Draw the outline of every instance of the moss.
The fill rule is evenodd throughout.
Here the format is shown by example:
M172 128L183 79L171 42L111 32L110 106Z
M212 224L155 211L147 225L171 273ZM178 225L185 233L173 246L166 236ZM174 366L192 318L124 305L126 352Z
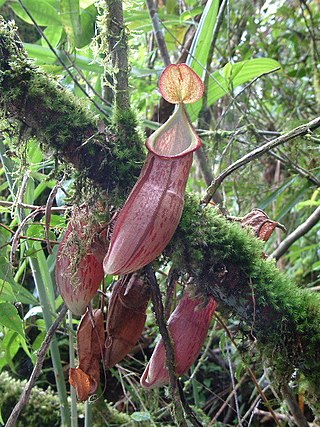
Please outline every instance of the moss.
M251 230L242 228L238 223L229 221L211 206L201 208L198 198L188 195L185 204L185 208L181 222L168 250L171 254L175 264L181 269L193 277L199 292L203 294L211 294L235 313L250 326L251 332L257 338L260 351L267 363L274 368L281 381L289 380L293 372L298 369L309 383L311 388L317 390L319 399L320 381L320 295L297 287L276 266L274 261L263 258L263 242L254 237Z
M133 185L139 174L144 156L140 135L137 131L137 123L134 113L130 110L115 113L110 129L99 131L97 127L97 119L89 110L87 104L78 100L67 90L63 88L52 78L38 68L28 57L16 33L16 29L12 23L6 23L0 16L0 89L1 93L0 106L7 117L13 116L30 129L44 147L49 147L58 156L71 163L79 170L81 174L92 180L103 189L108 191L109 198L119 200L119 195L125 195Z
M58 427L61 425L60 412L60 404L58 396L50 387L45 390L37 386L32 389L31 398L19 416L16 427L41 427L45 426ZM106 425L106 421L111 425L115 425L138 426L143 427L147 423L134 422L131 417L127 414L119 412L104 400L100 398L96 401L92 403L93 419L93 427L101 427ZM6 421L26 384L25 380L23 381L13 378L6 372L0 373L0 407L2 418ZM79 422L81 426L84 418L84 403L78 403Z

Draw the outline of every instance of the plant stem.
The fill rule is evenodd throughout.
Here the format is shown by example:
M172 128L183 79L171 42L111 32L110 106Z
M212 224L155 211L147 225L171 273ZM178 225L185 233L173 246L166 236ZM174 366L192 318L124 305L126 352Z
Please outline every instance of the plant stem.
M61 403L61 411L62 425L70 427L70 417L66 389L58 344L56 340L52 340L50 347L51 356L59 398ZM36 258L29 257L29 262L36 288L38 293L47 332L49 331L53 324L52 314L54 313L54 308L53 303L50 304L49 299L45 285L42 279L40 266L38 260L39 253L38 252ZM15 197L16 189L13 184L12 175L14 168L13 162L4 155L6 148L2 141L0 139L0 158L3 165L10 190L12 193L14 199ZM18 209L19 221L22 222L24 216L22 209ZM48 292L53 295L54 291L47 282ZM28 242L26 242L26 247L28 251Z
M69 358L70 368L74 368L75 366L75 358L74 343L73 324L72 317L72 313L69 309L68 311L68 315L69 337ZM71 427L78 427L77 401L76 392L75 388L71 386L70 385L71 405Z
M49 347L52 343L56 331L65 316L68 308L64 305L61 310L58 317L51 326L47 332L47 334L38 353L37 361L34 367L31 375L17 403L13 409L7 422L4 427L14 427L23 408L28 402L34 385L41 372L42 367L47 351Z
M85 426L83 427L92 427L92 408L91 404L88 399L85 403Z
M160 54L165 65L166 66L170 65L170 62L171 64L170 58L163 34L161 30L159 17L157 11L156 4L155 6L154 0L146 0L146 2L151 19L153 27L154 34L159 48Z
M177 379L175 369L175 361L173 344L164 317L164 310L160 290L153 270L150 265L146 267L147 273L147 278L150 284L151 290L151 297L157 322L161 336L162 336L166 354L166 363L169 373L169 379L171 391L174 410L174 416L178 426L187 426L184 416L178 389L177 384Z
M272 258L279 259L289 248L294 242L307 233L319 222L320 218L320 207L318 207L309 217L305 222L301 224L290 234L283 240L277 248L270 256Z

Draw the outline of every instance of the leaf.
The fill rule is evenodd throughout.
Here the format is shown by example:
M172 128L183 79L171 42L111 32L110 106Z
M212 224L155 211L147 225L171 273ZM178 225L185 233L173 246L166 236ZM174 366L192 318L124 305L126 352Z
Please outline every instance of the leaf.
M190 67L185 64L173 64L168 66L167 66L161 75L159 81L159 88L162 95L166 101L175 104L183 103L184 104L194 103L202 97L204 88L202 81L199 77Z
M81 38L81 33L82 31L80 17L80 11L79 0L60 0L59 5L60 3L60 11L61 21L64 29L67 35L69 43L71 47L78 47L79 41Z
M16 297L11 286L8 282L1 280L0 281L0 301L3 302L12 302L16 301Z
M77 41L77 45L75 45L79 48L83 47L89 44L94 36L95 34L95 25L97 13L97 8L93 5L87 8L81 12L80 18L82 31L80 39Z
M208 98L207 105L208 107L212 105L223 96L232 92L232 90L247 82L268 72L275 71L280 68L280 64L275 60L268 58L256 58L244 61L233 64L228 63L222 69L216 71L210 75L208 87ZM188 110L191 121L194 121L198 116L202 105L200 100L191 106L188 106Z
M219 6L219 0L209 0L206 5L202 15L194 38L187 58L186 63L203 79L206 70L208 54L210 49L211 44Z
M2 302L4 303L0 303L0 324L16 332L23 337L24 337L24 332L22 319L20 317L16 308L11 304L7 302Z
M62 25L49 25L44 31L44 33L46 37L49 41L52 46L55 47L57 46L61 38L63 30L61 26ZM47 42L42 36L41 40L41 44L44 46L48 46Z
M149 421L151 420L151 416L149 412L137 412L139 411L132 413L131 416L132 420L136 422L140 422Z
M263 200L260 202L259 207L259 208L263 210L271 203L275 200L289 187L297 180L297 176L294 176L289 180L285 182L274 191L270 194Z
M22 286L17 283L13 278L9 263L6 257L2 256L0 258L0 301L11 302L20 302L26 304L38 304L37 299L26 289Z
M101 66L91 58L83 56L77 55L71 55L70 59L66 56L64 52L57 49L55 49L56 55L47 47L29 43L24 43L24 47L25 47L30 57L36 59L38 64L53 64L58 61L57 56L61 58L67 66L71 66L74 64L83 70L93 72L99 74L103 74L103 67Z
M84 9L92 5L97 1L95 0L80 0L80 8L83 9Z
M24 0L23 3L26 8L38 25L42 26L53 25L61 24L60 18L56 9L52 6L45 0ZM10 1L10 6L17 16L29 24L33 24L33 22L25 11L19 3L11 3Z

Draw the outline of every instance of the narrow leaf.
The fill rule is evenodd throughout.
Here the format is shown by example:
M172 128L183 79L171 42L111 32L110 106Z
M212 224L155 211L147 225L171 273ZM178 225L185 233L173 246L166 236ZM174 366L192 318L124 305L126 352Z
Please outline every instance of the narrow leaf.
M207 59L211 44L219 6L219 0L209 0L206 5L202 15L194 38L186 62L200 77L204 78L205 71L207 64Z

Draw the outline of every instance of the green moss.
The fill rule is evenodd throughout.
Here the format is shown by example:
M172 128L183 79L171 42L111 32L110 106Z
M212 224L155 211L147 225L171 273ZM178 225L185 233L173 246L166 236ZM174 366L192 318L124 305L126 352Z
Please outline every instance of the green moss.
M109 129L100 132L97 128L97 119L89 110L87 104L78 100L67 90L63 88L51 77L42 71L29 59L16 34L16 29L12 23L6 23L0 16L0 89L1 95L0 106L7 117L13 116L30 129L37 138L42 146L54 151L56 155L73 164L83 176L92 180L103 189L108 191L109 197L116 205L126 195L137 179L145 156L140 136L137 130L137 123L135 115L131 110L121 111L116 111Z
M311 388L317 390L319 399L320 381L320 295L297 287L277 268L274 260L268 260L263 257L263 242L254 237L250 229L244 229L238 222L231 222L221 215L218 210L210 206L204 208L200 207L197 197L186 196L185 208L181 222L168 250L171 254L175 264L181 269L193 277L199 292L205 294L212 294L248 324L252 333L256 336L261 353L266 361L283 381L287 381L297 368L309 383Z
M45 390L35 385L32 391L30 399L28 403L20 414L16 427L41 427L45 426L58 427L61 425L60 412L60 404L58 396L50 387ZM93 419L93 427L102 427L106 425L106 420L110 425L143 426L147 423L134 422L130 415L118 411L101 398L92 403ZM19 398L26 384L25 380L23 381L13 378L6 372L0 373L0 407L2 418L6 421ZM79 423L84 417L84 403L78 403Z

